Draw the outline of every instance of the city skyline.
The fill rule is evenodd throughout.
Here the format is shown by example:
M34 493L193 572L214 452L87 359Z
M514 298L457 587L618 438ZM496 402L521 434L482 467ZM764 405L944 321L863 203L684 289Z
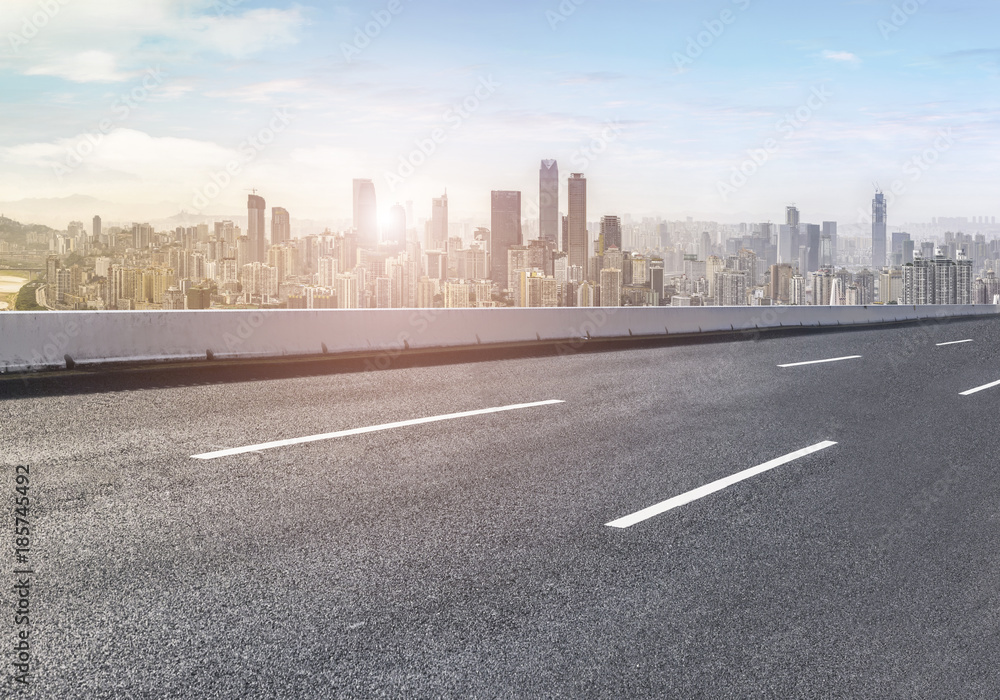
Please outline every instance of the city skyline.
M557 160L563 173L581 172L595 183L588 206L596 213L728 221L766 221L789 200L818 220L855 221L870 199L871 181L879 182L891 203L892 225L944 216L990 215L989 160L1000 152L994 110L997 61L989 29L998 10L982 2L942 8L914 1L912 13L883 2L829 3L821 7L736 0L715 8L641 4L511 3L498 10L441 3L429 9L403 2L382 5L348 3L331 10L290 3L156 0L138 8L112 1L97 8L55 3L53 14L37 22L38 2L9 2L0 26L6 40L0 63L12 114L0 142L4 202L88 195L124 209L132 202L213 215L239 212L246 189L257 188L280 200L296 217L329 221L351 218L352 201L341 183L360 177L374 181L382 223L395 202L426 202L448 189L453 219L484 215L493 189L523 191L526 209L538 190L537 165L541 158ZM505 41L481 37L480 26L490 26ZM131 218L106 210L105 218Z

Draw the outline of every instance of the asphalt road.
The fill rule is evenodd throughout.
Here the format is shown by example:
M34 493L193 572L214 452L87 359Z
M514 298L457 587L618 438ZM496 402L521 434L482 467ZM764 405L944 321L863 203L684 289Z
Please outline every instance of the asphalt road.
M45 395L0 401L0 495L12 503L16 465L30 465L32 506L32 686L12 696L55 698L593 697L628 698L1000 697L1000 385L965 396L961 393L1000 381L1000 322L981 320L729 343L487 362L317 377L74 395ZM825 441L838 443L626 528L606 524L715 481ZM557 403L417 424L210 459L192 458L215 451L454 413L553 400ZM14 625L0 624L9 676ZM836 362L786 367L777 365L853 356ZM7 554L2 576L13 581L13 559ZM10 586L4 583L4 608L14 604Z

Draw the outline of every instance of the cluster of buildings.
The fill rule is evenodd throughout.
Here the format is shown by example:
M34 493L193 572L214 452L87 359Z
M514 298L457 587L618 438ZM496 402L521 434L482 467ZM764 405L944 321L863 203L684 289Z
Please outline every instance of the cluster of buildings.
M615 306L951 304L992 303L1000 292L994 270L1000 266L1000 238L987 242L984 234L946 233L943 240L917 242L904 232L887 234L885 196L877 192L873 205L871 246L860 237L839 237L837 222L805 223L794 205L786 208L785 222L725 226L712 222L673 222L606 215L588 222L586 176L573 172L565 182L566 214L560 208L562 185L556 160L541 161L537 200L522 201L522 191L492 191L489 227L450 221L448 194L432 199L429 218L416 226L412 202L394 205L380 226L374 182L362 178L353 181L353 218L349 229L293 237L290 213L279 206L268 211L265 199L255 192L248 197L246 221L223 220L163 231L142 223L105 228L99 216L88 230L78 221L50 239L45 286L38 291L39 304L60 309L174 310L238 307L309 309Z

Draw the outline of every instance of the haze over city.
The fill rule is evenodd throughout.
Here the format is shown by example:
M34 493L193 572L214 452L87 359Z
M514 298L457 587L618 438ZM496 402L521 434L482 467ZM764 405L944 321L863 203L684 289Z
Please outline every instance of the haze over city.
M810 4L737 0L714 3L574 1L488 5L451 2L344 2L336 6L230 0L154 0L144 3L11 0L0 17L0 72L6 88L5 128L0 138L0 199L7 215L63 228L68 217L50 199L92 197L102 206L73 215L145 220L186 212L208 216L245 212L247 190L258 188L299 218L331 223L351 220L353 178L372 178L378 194L380 223L395 202L415 201L419 218L429 218L431 200L447 189L452 217L489 223L491 190L537 191L539 159L557 159L563 175L586 174L590 212L721 221L781 221L785 206L793 203L811 219L853 222L870 206L873 182L891 195L889 227L940 216L992 216L992 162L998 157L996 6L983 2L939 3L854 1Z

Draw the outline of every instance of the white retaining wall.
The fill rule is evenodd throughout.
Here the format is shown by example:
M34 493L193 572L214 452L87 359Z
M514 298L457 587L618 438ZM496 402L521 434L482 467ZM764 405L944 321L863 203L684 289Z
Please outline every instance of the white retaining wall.
M438 348L540 340L563 340L574 342L586 337L601 338L679 334L788 326L834 326L1000 314L1000 306L754 307L685 307L514 309L207 311L143 312L0 312L0 373L65 368L67 355L79 365L107 363L173 361L205 358L210 354L219 359L371 352L389 359L406 348Z

